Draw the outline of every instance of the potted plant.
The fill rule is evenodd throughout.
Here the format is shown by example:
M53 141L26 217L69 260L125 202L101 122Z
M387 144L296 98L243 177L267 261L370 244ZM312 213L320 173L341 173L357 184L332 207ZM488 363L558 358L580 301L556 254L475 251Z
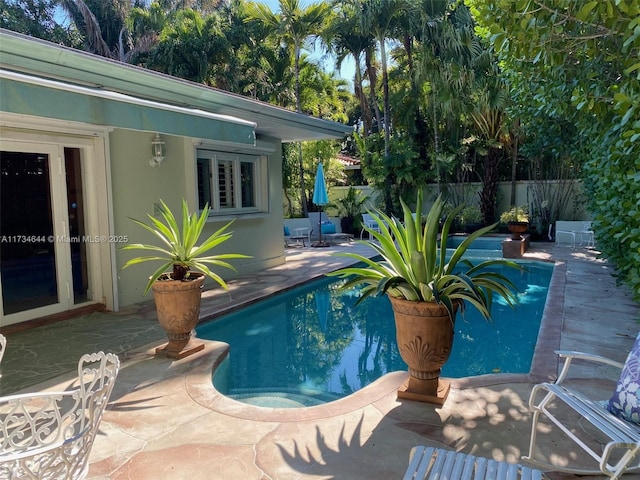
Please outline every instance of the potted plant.
M420 223L423 193L418 191L416 217L402 200L404 222L386 215L380 209L370 212L381 227L380 232L367 228L371 240L360 241L373 249L379 256L373 259L354 253L338 254L355 260L360 263L329 274L347 279L343 288L362 286L360 301L370 295L386 293L392 304L395 319L398 348L403 359L409 366L409 379L398 392L398 397L440 404L445 401L450 384L440 378L441 369L449 357L453 343L455 318L458 310L463 311L467 301L489 320L494 293L502 296L510 306L515 302L514 285L510 280L489 267L504 266L519 268L515 262L501 259L484 260L475 266L462 256L474 240L496 226L491 225L472 232L447 258L446 240L453 222L461 207L453 210L445 219L440 237L438 230L444 206L443 200L439 196L428 213L424 226Z
M479 207L474 205L470 205L465 207L464 207L458 215L462 228L465 233L471 233L478 229L482 227L482 214Z
M337 200L336 201L336 207L341 218L341 232L349 234L355 234L359 232L360 217L363 212L364 208L363 208L366 198L360 191L351 186L347 192L346 196Z
M124 246L123 250L141 250L150 252L150 255L133 258L127 261L123 268L149 261L163 263L150 276L144 294L152 288L159 322L167 333L168 343L156 349L156 353L174 358L182 358L204 348L204 344L195 342L192 337L192 332L199 320L202 286L207 275L227 290L226 282L208 267L213 266L236 269L225 260L229 259L250 258L246 255L234 253L211 255L209 251L231 238L232 232L226 232L232 222L228 223L198 244L208 217L209 209L207 204L198 216L197 212L189 213L187 202L182 199L182 222L180 227L176 218L164 201L160 200L160 219L148 214L149 224L132 218L133 221L157 237L159 245L135 243Z
M500 221L507 224L507 227L512 234L512 240L521 240L521 234L527 231L529 226L528 210L526 206L512 206L509 210L502 213L500 217Z

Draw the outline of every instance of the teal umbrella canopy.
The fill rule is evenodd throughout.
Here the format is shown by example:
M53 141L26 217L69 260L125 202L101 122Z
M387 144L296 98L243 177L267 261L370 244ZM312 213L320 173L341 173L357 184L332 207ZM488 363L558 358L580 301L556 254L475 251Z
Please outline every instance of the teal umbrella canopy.
M330 202L328 202L328 195L326 187L322 162L321 161L318 165L315 181L313 197L312 199L314 204L319 205L325 205Z

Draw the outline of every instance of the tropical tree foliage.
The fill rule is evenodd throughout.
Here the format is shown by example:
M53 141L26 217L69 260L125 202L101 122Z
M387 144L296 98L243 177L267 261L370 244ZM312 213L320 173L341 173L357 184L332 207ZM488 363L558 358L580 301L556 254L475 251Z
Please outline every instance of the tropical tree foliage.
M300 73L301 69L301 54L304 43L309 37L319 34L323 23L331 13L328 3L315 3L303 8L299 0L279 0L280 13L273 13L267 5L254 2L249 3L247 7L247 21L259 21L284 42L293 48L294 64L296 112L302 112L301 101ZM298 156L301 189L304 185L304 168L301 147ZM304 191L301 190L302 206L303 214L307 214L307 208Z
M640 13L640 0L606 0L577 2L566 0L503 0L495 1L475 0L470 2L477 10L477 16L489 33L496 48L535 93L541 111L562 117L575 126L576 135L584 146L581 152L584 156L583 168L590 209L595 218L598 244L604 255L615 263L620 277L632 286L635 296L640 299Z
M77 48L82 47L82 37L74 29L63 26L56 21L55 14L56 0L0 0L0 27L27 35L48 40Z

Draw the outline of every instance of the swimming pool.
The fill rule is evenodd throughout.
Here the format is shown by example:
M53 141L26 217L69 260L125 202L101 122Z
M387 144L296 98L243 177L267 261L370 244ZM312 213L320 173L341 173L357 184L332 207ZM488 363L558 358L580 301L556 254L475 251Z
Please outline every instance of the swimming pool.
M509 237L505 235L484 235L474 240L470 245L470 249L475 250L489 250L502 251L502 242ZM457 248L467 237L467 235L452 235L447 238L446 244L447 248Z
M339 291L343 279L323 278L277 295L198 327L198 337L226 342L231 346L229 356L216 371L213 381L217 391L246 403L274 407L294 407L318 405L347 396L371 383L388 372L408 369L397 351L394 318L387 296L368 298L356 307L357 290ZM495 301L492 310L493 322L486 322L474 308L468 308L464 316L458 315L456 321L456 335L451 355L442 372L443 376L456 378L497 372L524 373L529 372L553 266L542 262L522 262L526 268L522 273L508 268L503 272L511 278L519 289L519 302L514 311L502 301Z

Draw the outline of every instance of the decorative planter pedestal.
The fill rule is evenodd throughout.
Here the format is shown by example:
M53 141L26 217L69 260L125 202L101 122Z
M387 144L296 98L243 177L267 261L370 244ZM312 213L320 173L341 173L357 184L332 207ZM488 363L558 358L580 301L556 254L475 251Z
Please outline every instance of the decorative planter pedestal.
M507 239L502 242L502 248L503 258L521 258L528 249L530 245L530 234L526 234L521 236L523 238L517 239Z
M433 302L423 302L409 301L389 296L394 311L398 349L402 358L408 364L410 378L398 391L398 398L420 401L439 405L443 405L449 393L450 383L440 378L441 369L448 359L452 348L454 333L453 323L448 314L446 308Z
M528 230L529 226L529 222L508 222L507 225L508 230L512 233L512 240L518 240L522 238L522 234Z
M180 359L204 349L204 343L196 341L193 337L192 332L199 320L201 297L201 291L205 278L203 274L194 279L186 281L158 280L152 286L159 322L167 334L169 342L161 347L156 348L156 354L167 356L171 358Z

